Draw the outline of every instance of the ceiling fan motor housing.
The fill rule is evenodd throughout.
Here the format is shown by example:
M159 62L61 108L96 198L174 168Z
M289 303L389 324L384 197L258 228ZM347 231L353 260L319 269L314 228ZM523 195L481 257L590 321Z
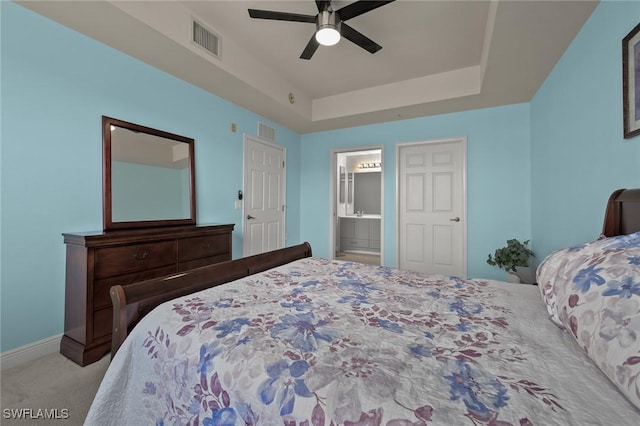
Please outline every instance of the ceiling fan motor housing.
M338 15L334 12L329 9L327 9L317 14L316 29L316 37L321 44L326 45L334 45L339 41L341 32L340 31L340 25L341 23ZM326 31L332 31L334 30L338 32L328 42L324 42L319 38L318 33L323 30Z
M318 17L316 24L318 29L326 27L331 27L339 30L340 21L339 17L337 13L329 10L324 11L319 13L317 19Z

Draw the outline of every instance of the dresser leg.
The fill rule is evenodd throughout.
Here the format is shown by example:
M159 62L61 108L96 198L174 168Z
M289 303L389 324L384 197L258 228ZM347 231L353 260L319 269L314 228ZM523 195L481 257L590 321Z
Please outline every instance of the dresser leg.
M110 342L101 343L93 346L86 347L65 335L62 338L60 345L60 353L77 364L83 367L99 360L107 354L110 350Z

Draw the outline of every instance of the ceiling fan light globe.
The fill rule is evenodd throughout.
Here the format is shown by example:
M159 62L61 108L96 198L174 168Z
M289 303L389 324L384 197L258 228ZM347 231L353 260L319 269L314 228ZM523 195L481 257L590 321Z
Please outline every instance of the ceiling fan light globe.
M341 37L339 31L335 28L329 26L325 26L327 27L320 28L315 34L316 41L320 44L326 46L332 46L338 43Z

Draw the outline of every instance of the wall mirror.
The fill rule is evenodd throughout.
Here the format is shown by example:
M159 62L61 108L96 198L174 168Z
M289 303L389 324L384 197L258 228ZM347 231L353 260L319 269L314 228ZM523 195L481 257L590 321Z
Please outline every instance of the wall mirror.
M196 215L194 139L104 116L102 120L103 144L103 230L129 229L161 226L196 225Z

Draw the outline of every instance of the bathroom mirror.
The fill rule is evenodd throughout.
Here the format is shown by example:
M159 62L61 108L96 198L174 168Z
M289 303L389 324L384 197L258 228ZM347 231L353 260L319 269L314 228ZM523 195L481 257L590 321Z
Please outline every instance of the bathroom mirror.
M352 190L353 196L353 210L356 212L361 212L365 214L381 215L381 185L382 179L381 172L370 172L368 173L354 173L353 180L353 186Z
M336 212L338 217L353 216L363 217L380 216L382 212L382 149L371 149L367 150L336 153L335 159L337 176L337 189Z
M194 140L186 137L108 117L102 116L103 145L103 230L129 229L161 226L196 225L195 173L194 162Z

